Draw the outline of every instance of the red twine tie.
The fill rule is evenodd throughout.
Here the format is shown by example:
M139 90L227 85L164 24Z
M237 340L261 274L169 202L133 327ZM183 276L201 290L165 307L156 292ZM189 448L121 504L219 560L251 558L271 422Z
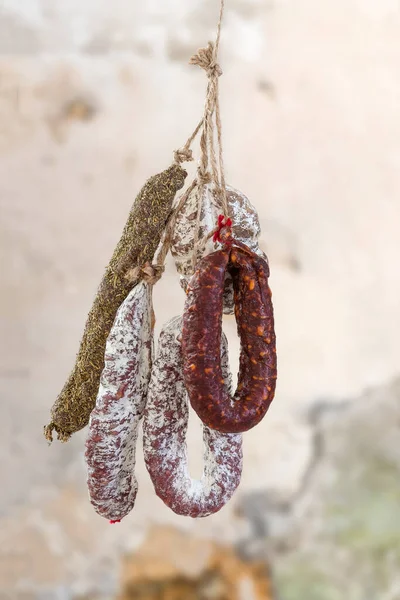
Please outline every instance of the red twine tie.
M109 524L114 524L119 523L122 521L120 520L111 520L110 519Z
M230 228L232 225L232 221L229 217L225 219L225 216L222 214L218 216L218 223L217 227L219 228L215 231L213 238L213 242L216 243L216 242L223 243L221 239L221 232L223 228Z

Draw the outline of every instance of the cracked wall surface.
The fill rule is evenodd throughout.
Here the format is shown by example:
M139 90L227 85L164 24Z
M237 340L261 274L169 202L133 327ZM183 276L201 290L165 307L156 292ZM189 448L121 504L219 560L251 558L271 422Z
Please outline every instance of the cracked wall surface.
M118 2L42 0L0 0L0 315L1 449L0 476L0 600L112 598L121 583L121 555L133 555L147 540L152 527L170 527L235 548L244 555L273 561L284 600L302 599L316 580L323 587L311 592L321 600L341 597L347 576L355 579L350 600L362 599L367 583L377 598L398 598L396 525L387 540L387 518L395 524L398 493L396 409L383 408L398 397L399 352L400 307L399 233L400 191L400 7L394 0L339 0L334 3L324 0L228 0L220 58L224 74L220 81L227 181L246 193L258 209L263 230L262 245L269 255L278 334L279 377L276 399L263 423L245 436L245 461L242 485L231 503L219 514L202 521L188 521L171 514L154 495L139 451L137 507L121 527L112 527L95 515L87 501L83 455L84 431L64 445L47 446L41 433L50 407L71 368L90 303L136 193L147 177L169 165L173 150L182 145L201 115L206 83L203 71L187 65L190 55L213 36L218 9L217 1ZM155 293L158 327L183 307L183 295L171 265ZM190 426L189 452L193 472L201 472L201 430L194 417ZM234 320L227 320L233 372L238 362ZM330 436L338 439L352 466L329 445ZM352 569L337 578L343 555ZM330 407L330 427L323 425L326 405ZM317 483L315 473L325 464L323 482ZM345 506L339 501L342 478ZM374 494L376 489L385 489L384 498ZM320 459L319 442L327 455Z

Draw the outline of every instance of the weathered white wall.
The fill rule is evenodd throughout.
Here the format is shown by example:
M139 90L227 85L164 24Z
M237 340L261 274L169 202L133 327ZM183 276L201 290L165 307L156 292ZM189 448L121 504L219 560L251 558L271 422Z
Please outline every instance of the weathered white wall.
M138 507L124 526L127 536L103 523L92 513L85 497L81 434L65 446L47 447L40 433L50 407L71 367L90 302L134 196L146 178L169 165L173 150L184 142L201 115L205 86L204 73L186 65L191 54L213 36L218 8L216 1L118 1L0 0L0 151L1 369L3 415L0 424L2 446L0 528L5 541L0 583L11 588L16 580L27 590L60 582L68 594L96 583L91 568L111 578L111 570L101 570L101 556L112 556L120 545L134 545L153 518L191 528L199 534L235 538L246 524L233 515L234 503L219 515L197 524L174 518L155 498L142 464ZM400 328L400 193L400 9L396 0L292 0L260 1L228 0L221 59L224 72L221 82L226 167L229 183L245 191L259 210L263 228L263 243L270 257L278 336L279 378L276 400L263 424L246 435L244 481L237 500L250 491L268 489L289 500L297 490L313 452L313 427L307 423L307 410L317 401L333 402L359 397L367 387L384 384L399 372L398 332ZM157 291L158 323L176 313L184 298L171 267ZM40 546L47 553L48 567L27 559ZM199 456L199 430L192 426L191 453Z

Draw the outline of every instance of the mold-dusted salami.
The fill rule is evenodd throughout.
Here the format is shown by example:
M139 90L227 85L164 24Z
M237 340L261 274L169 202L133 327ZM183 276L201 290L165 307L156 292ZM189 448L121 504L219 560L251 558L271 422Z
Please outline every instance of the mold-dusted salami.
M198 263L196 271L190 282L183 320L182 347L184 364L184 377L191 404L202 421L211 428L223 432L243 432L253 427L262 419L274 397L277 368L273 312L270 290L268 284L269 268L267 262L243 245L233 241L233 245L205 257ZM219 353L221 341L224 282L226 270L231 274L234 286L235 312L241 345L238 385L235 395L232 399L221 381L222 373Z
M229 500L240 482L242 466L242 436L237 434L223 434L203 426L204 453L204 472L201 480L193 480L189 474L185 439L188 425L188 399L183 379L181 345L182 317L176 317L167 323L160 335L157 357L153 367L146 408L143 429L145 462L158 496L177 514L194 517L203 517L216 512ZM223 337L221 362L222 364L221 383L228 395L231 386L228 362L226 338Z
M106 344L105 363L95 407L91 414L85 455L88 469L88 487L91 501L97 513L111 520L120 520L133 508L137 492L137 481L134 474L135 462L135 449L140 421L144 411L151 370L153 344L151 286L141 281L130 293L119 309Z
M220 194L213 183L201 186L197 185L191 190L185 203L176 220L172 243L171 252L175 260L177 270L181 277L181 284L185 291L193 271L192 264L196 235L198 204L201 204L198 238L200 243L202 242L201 251L197 253L196 260L214 251L214 245L212 239L206 239L214 229L219 215L223 212ZM241 192L230 186L226 186L226 196L228 207L228 213L233 222L232 229L234 238L245 244L253 251L264 258L266 257L259 246L259 239L261 232L259 218L256 210L247 197ZM234 308L232 281L229 273L226 274L224 301L224 313L233 314Z

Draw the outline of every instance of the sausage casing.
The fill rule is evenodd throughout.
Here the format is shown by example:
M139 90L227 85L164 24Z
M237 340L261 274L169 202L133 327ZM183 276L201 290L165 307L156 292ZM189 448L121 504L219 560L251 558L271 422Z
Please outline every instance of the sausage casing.
M222 434L203 425L204 457L204 471L201 480L192 479L189 474L186 443L189 412L187 395L183 379L181 345L182 317L176 317L167 323L160 335L157 355L153 368L143 426L144 452L146 465L158 496L177 514L194 517L203 517L219 511L231 497L240 482L242 467L242 436L237 434ZM219 350L222 366L222 376L228 393L231 387L226 338Z
M240 243L238 247L234 244L203 258L199 263L189 285L183 320L182 346L184 366L184 379L192 407L206 426L222 432L235 433L247 431L261 421L273 400L277 374L276 343L271 293L268 283L269 270L268 263ZM219 352L221 342L224 280L226 270L233 276L235 313L241 345L238 386L233 398L228 394L222 383L222 374Z

